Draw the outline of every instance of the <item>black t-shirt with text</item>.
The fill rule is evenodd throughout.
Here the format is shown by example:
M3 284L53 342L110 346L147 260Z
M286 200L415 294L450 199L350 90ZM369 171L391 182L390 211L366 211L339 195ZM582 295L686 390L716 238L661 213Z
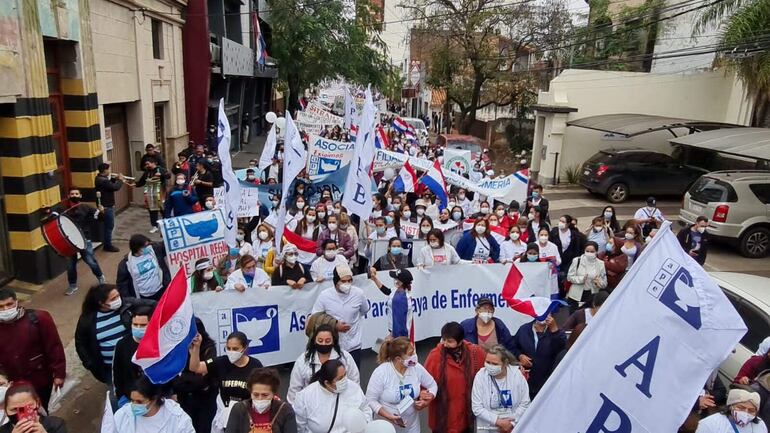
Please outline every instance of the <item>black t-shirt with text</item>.
M263 366L261 362L255 358L249 357L249 361L247 365L243 367L239 367L231 363L226 356L220 356L206 361L209 374L217 378L220 384L220 394L226 406L231 399L239 401L251 398L247 385L247 380L252 371Z

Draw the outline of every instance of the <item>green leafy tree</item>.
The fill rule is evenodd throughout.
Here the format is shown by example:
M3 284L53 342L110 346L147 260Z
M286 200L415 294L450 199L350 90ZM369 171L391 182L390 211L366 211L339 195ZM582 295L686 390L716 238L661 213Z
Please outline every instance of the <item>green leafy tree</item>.
M273 33L272 56L278 59L280 77L285 84L281 87L288 90L288 109L293 112L299 109L299 100L304 90L328 78L343 78L354 84L371 84L376 87L386 87L393 73L392 68L379 48L381 40L377 34L377 24L375 20L375 7L369 2L356 2L355 11L347 10L345 4L339 0L318 1L282 0L268 0Z

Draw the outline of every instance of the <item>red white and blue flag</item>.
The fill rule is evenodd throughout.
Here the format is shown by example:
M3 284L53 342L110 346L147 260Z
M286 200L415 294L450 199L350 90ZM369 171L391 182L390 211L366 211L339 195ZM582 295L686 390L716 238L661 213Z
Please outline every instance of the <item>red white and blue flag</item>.
M375 147L379 149L385 149L389 148L389 141L386 133L382 125L378 125L376 128L375 143Z
M134 364L140 366L152 383L159 384L167 383L179 374L187 364L189 346L197 333L197 329L193 317L193 309L188 289L185 271L183 266L174 277L158 303L146 329L145 336L141 339L132 360Z
M404 132L404 135L407 141L414 143L416 143L418 140L415 132L411 128Z
M440 211L447 207L448 201L448 195L445 178L440 164L438 160L435 160L433 165L421 179L421 182L431 190L435 194L437 199L440 200Z
M400 133L404 134L410 129L409 124L399 117L397 117L393 120L392 124L394 128L395 129Z
M414 192L417 187L417 176L415 171L407 159L402 167L398 175L393 182L393 190L398 193L405 192Z
M263 36L259 22L259 18L257 12L253 12L252 15L255 43L256 59L258 64L264 65L268 55L266 47L266 43Z
M298 249L298 262L308 265L311 264L316 258L316 241L306 239L290 230L284 230L283 237L287 242L295 245Z
M544 321L548 315L558 310L560 306L565 305L563 301L553 299L541 296L535 296L533 291L526 286L526 282L516 263L514 262L503 285L501 296L503 297L511 308L521 313L532 317L540 321Z
M357 141L358 127L355 125L351 125L348 135L350 141L354 143Z

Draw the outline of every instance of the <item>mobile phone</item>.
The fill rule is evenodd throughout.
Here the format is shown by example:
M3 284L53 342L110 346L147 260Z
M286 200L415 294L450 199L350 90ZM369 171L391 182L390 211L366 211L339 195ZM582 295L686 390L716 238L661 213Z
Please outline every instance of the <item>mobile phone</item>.
M396 418L395 423L397 425L402 428L406 428L404 420L400 417L400 416Z
M29 420L33 422L38 422L38 414L36 404L31 403L21 407L17 409L17 414L18 422L20 423L25 420Z

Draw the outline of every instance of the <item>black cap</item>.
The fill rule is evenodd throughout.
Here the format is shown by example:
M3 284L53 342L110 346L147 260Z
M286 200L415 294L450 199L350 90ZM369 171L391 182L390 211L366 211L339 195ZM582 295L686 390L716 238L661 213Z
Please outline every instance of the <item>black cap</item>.
M651 196L649 197L648 197L646 202L648 206L654 206L656 205L656 201L655 197Z
M495 306L493 302L490 298L483 297L478 299L476 306L476 308L482 307L482 306L486 305L491 306L494 310Z
M389 275L394 279L400 281L405 285L408 285L412 283L413 277L410 271L406 269L402 269L398 270L389 271Z

